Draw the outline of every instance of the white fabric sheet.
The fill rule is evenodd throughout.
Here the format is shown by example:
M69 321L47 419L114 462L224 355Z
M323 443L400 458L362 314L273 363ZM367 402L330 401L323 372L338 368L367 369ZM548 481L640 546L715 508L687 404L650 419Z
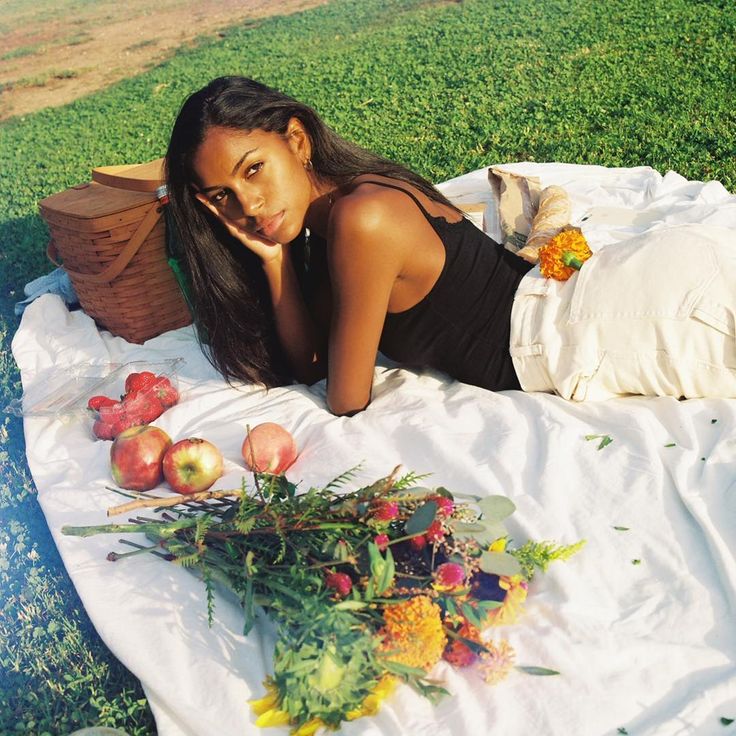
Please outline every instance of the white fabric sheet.
M514 540L588 541L583 551L566 563L558 563L532 583L526 613L518 624L496 630L516 647L518 664L541 665L561 671L560 677L537 678L517 672L495 687L485 685L476 674L440 663L435 672L453 695L434 707L403 685L376 716L346 724L341 732L351 736L527 734L603 736L624 728L637 736L726 733L720 717L736 718L736 400L690 400L632 397L579 405L548 395L488 391L454 382L442 374L378 367L372 404L354 418L335 418L324 409L324 384L265 390L228 387L202 357L190 327L170 332L137 347L98 330L86 314L68 311L58 297L43 296L27 309L12 347L27 389L50 368L69 368L88 361L158 360L183 356L182 401L155 422L176 440L189 436L207 437L223 451L228 469L216 488L238 487L245 471L239 454L246 426L274 420L291 430L302 452L288 475L304 484L321 484L360 462L366 483L388 473L396 465L432 476L429 482L466 493L510 495L518 507L510 525ZM259 733L245 700L263 694L262 681L269 671L274 632L265 619L247 638L242 635L242 615L236 600L218 594L215 625L208 629L203 586L192 573L148 555L110 564L106 552L121 547L113 535L84 539L61 536L61 526L106 523L105 509L121 500L109 491L109 442L92 441L87 424L29 417L24 422L28 459L47 521L69 573L94 624L109 648L142 682L154 712L160 736L236 736ZM524 163L508 169L566 187L573 199L573 215L595 247L613 244L634 233L676 222L706 222L736 229L736 198L716 182L690 182L671 172L663 177L650 168L616 169L577 165ZM444 192L460 201L492 201L485 168L443 184ZM599 451L590 434L609 434L614 442ZM489 203L486 227L495 235L494 209Z

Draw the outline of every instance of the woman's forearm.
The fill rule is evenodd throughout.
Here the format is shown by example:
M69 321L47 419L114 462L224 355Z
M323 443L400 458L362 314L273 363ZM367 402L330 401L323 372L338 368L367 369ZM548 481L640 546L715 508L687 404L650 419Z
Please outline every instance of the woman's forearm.
M280 254L262 264L269 285L278 336L296 379L301 382L310 384L325 377L324 346L318 336L316 327L302 294L288 248L282 248Z

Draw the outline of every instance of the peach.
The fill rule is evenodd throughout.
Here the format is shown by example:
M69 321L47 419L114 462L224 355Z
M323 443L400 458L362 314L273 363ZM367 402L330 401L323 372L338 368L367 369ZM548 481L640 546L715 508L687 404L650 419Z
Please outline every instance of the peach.
M298 453L295 441L291 434L280 425L272 422L266 422L251 428L247 433L242 448L242 454L247 468L252 471L275 474L282 474L295 462Z

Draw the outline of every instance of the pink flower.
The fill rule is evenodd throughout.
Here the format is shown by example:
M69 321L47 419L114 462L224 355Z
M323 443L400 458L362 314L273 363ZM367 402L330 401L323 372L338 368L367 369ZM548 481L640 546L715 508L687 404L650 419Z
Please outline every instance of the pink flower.
M444 531L440 522L435 520L429 526L426 532L426 537L428 542L434 543L438 543L444 541Z
M413 537L409 540L410 545L416 550L418 551L422 550L426 546L427 542L425 535L421 535Z
M352 588L352 580L346 573L334 572L328 574L325 579L325 584L327 588L332 589L341 597L346 597L350 592Z
M376 505L373 515L376 520L383 521L390 521L397 517L399 513L399 504L394 501L384 501Z
M390 542L388 535L384 533L380 533L374 537L374 542L382 553L384 551L388 548L389 540Z
M465 578L465 571L462 565L447 562L439 565L435 572L435 577L436 583L444 589L449 590L454 588L463 586Z
M438 514L448 519L453 514L455 506L453 500L445 496L440 496L438 495L431 498L438 506Z

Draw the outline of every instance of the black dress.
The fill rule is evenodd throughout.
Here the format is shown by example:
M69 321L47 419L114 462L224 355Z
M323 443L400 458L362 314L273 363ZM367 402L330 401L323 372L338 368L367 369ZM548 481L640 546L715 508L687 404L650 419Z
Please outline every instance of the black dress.
M387 314L378 348L388 357L407 366L429 367L441 370L460 381L493 390L519 389L520 385L514 370L509 350L511 309L516 288L532 265L497 244L465 217L455 223L429 214L415 195L403 187L378 181L370 181L375 184L401 190L413 199L438 235L446 250L445 263L438 279L428 294L417 304L405 311Z

